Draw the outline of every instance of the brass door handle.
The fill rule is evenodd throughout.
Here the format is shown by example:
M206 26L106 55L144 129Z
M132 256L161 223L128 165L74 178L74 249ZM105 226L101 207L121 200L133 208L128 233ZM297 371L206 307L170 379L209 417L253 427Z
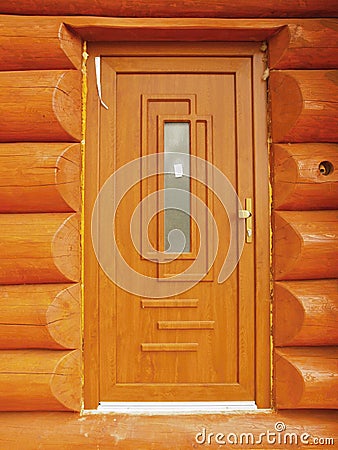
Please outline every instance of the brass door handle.
M253 222L252 215L252 199L250 198L246 198L245 201L245 209L243 210L239 210L239 218L241 219L245 219L246 223L245 222L246 228L246 243L252 243L253 238L252 234L253 234L252 226Z

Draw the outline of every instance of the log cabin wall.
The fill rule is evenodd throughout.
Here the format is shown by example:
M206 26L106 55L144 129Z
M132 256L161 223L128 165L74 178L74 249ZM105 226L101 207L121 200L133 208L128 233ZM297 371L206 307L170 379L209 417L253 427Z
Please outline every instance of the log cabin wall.
M81 72L81 34L85 40L87 18L70 15L181 17L224 17L234 27L258 29L269 25L277 30L269 41L269 84L271 117L271 179L273 195L273 270L274 277L273 332L275 352L273 368L274 404L277 410L337 409L337 308L338 198L337 93L338 39L336 12L336 1L285 2L277 7L275 2L245 1L245 6L197 0L192 10L187 1L181 3L179 13L172 2L149 2L149 9L138 1L123 2L15 1L7 0L0 12L9 15L1 16L0 47L0 327L0 411L30 411L30 413L0 413L0 442L6 442L6 448L34 448L45 445L51 448L91 447L109 448L121 439L117 430L113 438L111 432L117 421L125 432L124 448L172 448L168 430L180 430L176 436L177 448L190 448L193 434L202 420L167 418L166 422L159 419L81 417L64 413L35 413L31 411L80 411L82 402L80 252ZM336 428L335 416L317 412L291 411L268 417L264 415L237 415L207 420L224 432L231 432L245 425L245 431L262 431L281 418L303 429L309 424L329 437ZM8 429L14 423L21 429L20 436L8 438ZM237 24L232 18L260 18ZM40 15L38 17L23 17L10 14ZM41 423L46 425L41 435ZM142 436L137 438L137 426Z
M273 200L273 253L274 267L273 332L275 348L274 361L274 398L276 409L309 408L338 408L337 389L338 301L337 265L338 249L338 139L338 67L338 44L337 21L323 20L315 25L308 21L301 25L291 24L284 28L270 40L270 69L269 86L271 105L271 127L272 149L271 155Z
M0 410L79 410L81 405L81 360L80 242L79 214L81 207L80 184L81 160L81 40L66 28L62 21L39 20L33 23L27 19L19 21L14 17L3 18L0 37L0 243Z

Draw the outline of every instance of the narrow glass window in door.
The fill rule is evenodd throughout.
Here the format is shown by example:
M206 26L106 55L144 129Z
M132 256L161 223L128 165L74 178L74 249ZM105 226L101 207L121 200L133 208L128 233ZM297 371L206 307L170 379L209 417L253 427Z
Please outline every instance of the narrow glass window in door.
M164 248L167 253L187 253L191 252L191 248L190 195L190 122L164 122L164 167L165 171L164 180Z

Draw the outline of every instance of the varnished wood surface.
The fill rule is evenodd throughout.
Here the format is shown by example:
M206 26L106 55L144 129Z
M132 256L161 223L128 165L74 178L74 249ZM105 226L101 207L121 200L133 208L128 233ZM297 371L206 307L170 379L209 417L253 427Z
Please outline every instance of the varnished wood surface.
M274 275L276 280L292 280L334 278L338 278L338 268L337 264L338 250L338 211L305 211L299 212L279 211L274 214Z
M32 411L37 410L54 411L79 410L81 403L81 350L65 351L39 350L1 350L0 355L0 410L11 411Z
M254 41L261 42L269 39L288 25L293 25L303 28L309 23L311 28L323 28L322 19L291 19L280 18L276 19L262 18L248 19L188 18L147 18L97 17L65 16L61 19L84 39L90 41L166 41L227 41L231 42L238 41ZM283 49L278 44L279 52ZM46 20L45 16L39 20ZM55 20L55 16L48 19Z
M260 40L268 38L279 29L279 27L287 23L292 24L292 20L285 20L272 21L260 19L255 19L251 21L236 20L232 22L232 28L229 29L230 23L228 20L220 21L224 25L228 24L228 31L224 31L223 33L218 33L216 29L212 31L198 30L199 26L203 29L203 23L205 27L208 20L201 19L199 25L196 21L194 25L190 21L191 28L195 27L197 29L191 33L191 31L178 32L177 36L182 39L189 37L194 38L194 36L200 39L204 39L206 35L210 32L209 36L212 36L214 40L219 36L222 40L226 37L231 38L235 37L238 39L247 40L249 35L249 39ZM294 42L286 53L283 53L283 58L280 60L282 64L287 64L283 68L294 68L293 66L287 67L288 64L295 64L298 58L297 68L307 68L311 67L324 68L330 68L329 64L332 64L332 59L331 54L323 47L320 52L317 47L318 42L322 44L327 36L331 35L332 31L328 30L326 35L322 33L323 30L319 28L311 28L310 26L308 33L303 27L303 30L298 27L298 29L295 28L307 41L308 48L296 48L295 45L298 45L296 39ZM78 17L80 18L68 18L69 22L73 21L77 23L80 30L82 26L82 31L79 32L89 36L90 32L95 39L100 39L100 36L105 35L100 30L100 26L103 22L112 24L115 19L84 18ZM133 30L133 26L130 22L131 29L128 36L137 40L143 36L147 37L148 36L154 37L152 25L151 25L149 21L140 19L139 26L136 26ZM166 29L157 31L161 39L161 34L164 39L172 39L172 31L169 30L170 26L169 22L165 24L161 19L158 27L159 29L161 24L165 25ZM105 32L107 36L126 36L125 31L127 20L125 18L124 27L117 31L112 30L108 31L108 28ZM24 432L31 432L32 416L28 415L25 415L27 422L27 428ZM324 428L324 424L328 424L330 415L324 419L322 415L321 417L319 426L322 431ZM41 418L37 421L37 425L36 429L40 440L41 434L38 430L41 430L40 425L40 420L44 420ZM322 53L323 57L322 61L324 65L320 66L321 62L318 63L318 56ZM27 447L27 442L25 436L21 442L21 446ZM55 434L49 434L49 439L44 443L54 440ZM250 32L247 30L242 31L239 29L242 25L252 30ZM85 26L89 23L96 23L95 27L91 28ZM7 439L10 435L6 426L5 433L5 439ZM32 53L30 49L25 49L29 59ZM303 26L310 21L299 20L297 24L301 21L301 25ZM91 321L95 322L95 314L93 315L88 315ZM13 18L19 26L20 17L13 17ZM65 419L62 419L60 427L65 428ZM10 63L13 64L20 64L17 58ZM25 56L22 51L21 57L21 61L25 61ZM48 20L55 20L59 21L59 18L50 17ZM129 447L135 449L135 440ZM171 23L172 26L179 21L174 19ZM57 435L63 438L63 434L60 432L56 432ZM100 426L97 437L102 433ZM55 443L56 448L60 448L59 443ZM41 20L40 18L36 21L41 25ZM319 30L316 32L317 38L313 32L311 31ZM144 448L148 448L150 440L149 441ZM260 24L263 28L263 31L259 29ZM297 414L297 420L302 416ZM32 448L35 448L35 443L32 443ZM37 62L38 56L37 54L35 59ZM53 60L52 54L49 60ZM12 70L9 66L6 70ZM312 33L313 38L308 34ZM31 17L27 19L31 22ZM191 19L191 21L198 20L196 19ZM57 66L56 68L65 68ZM95 279L93 279L93 283L95 284ZM304 421L306 426L308 422ZM92 347L96 347L94 343ZM336 422L334 422L335 428L336 426ZM272 41L269 42L272 46ZM33 428L31 433L34 433ZM139 439L136 443L139 444ZM140 24L142 20L143 25ZM32 58L32 65L34 62ZM258 314L258 321L260 317ZM301 59L299 55L302 55ZM256 420L254 424L257 424ZM127 442L126 445L130 445ZM145 31L142 30L144 27ZM297 32L294 36L296 37ZM61 59L63 60L63 55ZM84 445L83 441L82 445Z
M338 66L338 23L337 19L322 19L318 20L308 20L297 23L290 23L273 36L269 41L269 67L275 69L336 69Z
M274 327L274 344L277 346L319 346L338 345L338 280L310 280L308 281L299 281L277 282L274 287L274 315L273 319Z
M52 15L83 15L129 17L231 17L239 18L246 17L336 17L337 11L335 0L324 0L319 3L315 0L309 0L305 3L288 0L277 3L273 0L268 0L263 3L256 0L240 0L236 3L229 3L222 0L196 0L192 3L188 1L179 3L172 1L164 2L160 0L152 0L145 2L138 0L130 0L126 3L122 0L116 0L112 2L108 0L93 1L89 0L79 0L74 4L65 0L60 0L56 3L51 0L15 0L7 0L5 4L1 5L0 13L11 14Z
M255 267L258 275L255 284L255 294L257 299L255 312L256 330L255 342L256 364L255 380L256 392L256 403L259 408L268 408L272 406L272 399L271 390L266 389L267 384L271 386L271 372L272 362L265 350L271 346L271 338L270 309L272 301L270 279L271 262L268 256L271 252L270 233L271 222L270 211L271 203L269 183L266 182L269 164L268 160L267 135L267 121L260 121L259 117L266 117L266 102L267 86L260 74L263 69L264 60L261 59L261 54L256 54L253 60L253 75L256 82L254 86L253 111L254 121L253 135L255 144L254 161L254 172L256 199L254 206L255 224ZM269 377L270 382L266 382Z
M80 268L79 251L79 218L76 214L54 213L47 214L0 214L0 239L1 243L0 266L0 284L16 284L66 282L79 281Z
M116 317L115 321L101 319L101 400L117 399L127 401L175 400L179 401L254 398L253 326L254 302L248 300L254 296L253 245L244 250L239 271L221 285L214 280L201 282L177 298L184 298L188 295L199 299L198 310L142 310L136 296L103 282L99 296L101 317ZM158 57L144 56L132 59L127 56L134 45L124 48L126 57L115 55L102 61L106 68L102 79L105 87L115 75L117 88L113 95L105 94L110 107L101 122L101 139L100 169L102 181L111 174L114 163L116 169L140 156L139 139L141 135L141 156L164 150L161 138L161 124L155 120L157 116L191 119L191 154L211 160L232 179L236 178L235 170L236 150L233 129L237 119L241 132L239 138L243 154L239 164L246 176L238 175L238 188L241 199L253 195L252 155L251 138L247 130L252 129L250 113L251 65L248 58L177 57L169 55L184 49L189 51L190 46L173 44L159 49ZM140 259L125 231L129 227L131 214L138 203L162 184L143 183L141 198L139 188L128 193L116 214L116 230L119 248L131 268L154 278L168 272L178 273L189 268L191 261L180 261L160 267ZM215 329L160 330L156 323L167 318L173 321L184 318L187 322L215 320ZM222 205L218 204L212 209L226 243L229 238L229 229ZM212 115L214 126L195 138L194 115L200 117ZM162 251L163 223L148 232L153 245ZM220 244L214 270L219 272L225 249ZM192 252L196 253L198 246L197 232L191 227ZM216 52L218 47L201 43L197 52ZM139 53L152 52L151 46L138 47ZM228 72L235 73L237 83L235 96L233 80ZM241 297L237 295L238 278L241 279ZM228 149L227 157L219 150L223 145ZM114 133L116 133L116 150L112 152ZM202 194L192 185L193 192L201 198ZM114 329L117 329L115 349L113 339ZM242 113L235 117L235 105ZM212 139L213 147L205 138L206 134ZM252 279L250 285L243 282L245 272L246 281ZM116 117L116 124L112 129L111 122ZM116 116L113 103L116 97ZM135 111L135 115L130 118L130 111ZM227 125L222 121L227 116ZM129 127L124 126L129 119ZM198 73L197 78L191 71Z
M108 414L82 416L70 413L46 413L36 412L0 413L0 440L7 450L47 448L53 450L91 450L96 447L102 450L110 450L114 448L121 450L148 450L152 449L163 450L189 450L193 448L206 448L215 449L224 448L251 449L253 445L220 445L215 442L214 435L211 445L206 444L202 445L195 442L196 435L205 429L207 434L212 433L222 433L228 437L230 433L253 433L257 440L260 433L275 432L275 423L282 422L286 427L285 433L293 432L299 435L298 445L282 442L273 444L273 448L281 450L292 449L309 449L310 443L301 443L300 437L304 432L314 437L332 437L336 443L338 438L337 427L338 413L334 411L294 411L239 413L228 413L224 415L217 414L209 415L201 414L160 416ZM272 448L271 444L261 445L260 448ZM321 446L327 450L334 447L333 445Z
M1 26L0 31L0 51L1 55L0 64L0 70L12 71L16 70L49 69L79 69L81 66L81 39L72 32L59 20L39 20L25 17L19 19L14 16L2 17L0 19Z
M191 18L143 18L139 17L131 18L116 17L70 16L42 16L36 17L0 15L0 22L4 28L12 25L14 20L17 27L25 29L31 25L43 29L50 27L54 28L63 23L75 34L88 41L112 41L180 41L255 41L259 42L269 39L287 25L295 25L301 27L305 27L307 23L311 23L313 27L321 27L322 19L288 19L284 18L274 19L265 18L245 19Z
M9 349L38 348L53 349L77 349L81 346L80 288L79 284L74 285L52 284L44 284L42 285L32 285L0 286L0 349Z
M338 409L338 377L337 373L338 369L338 347L330 347L304 348L306 347L292 348L275 349L275 383L276 407L281 409L308 408Z
M338 138L338 88L338 70L289 70L287 71L270 71L271 112L272 126L272 138L274 143L303 142L336 142Z
M84 219L84 241L83 256L86 263L83 268L84 284L83 288L84 298L90 300L90 302L85 301L83 305L83 320L84 324L83 329L83 370L85 381L83 389L83 398L87 408L97 408L99 397L99 320L98 297L98 266L96 256L92 245L88 245L88 239L91 239L91 227L92 213L97 195L97 189L88 189L88 186L93 180L98 181L98 165L94 163L98 155L99 147L97 131L93 133L86 133L85 168L91 167L90 171L84 169L84 201L86 205L83 211ZM90 116L90 111L97 111L98 106L96 96L92 94L95 90L95 71L94 64L87 63L88 77L87 114L87 121ZM94 113L91 121L93 130L98 130L98 125L99 115ZM85 280L91 280L89 284Z
M266 354L266 349L269 345L266 338L269 332L269 323L267 315L265 313L268 309L269 298L268 287L268 281L266 276L257 287L257 291L261 293L259 299L267 295L266 301L256 309L260 312L260 325L267 333L262 332L257 347L257 353L260 353L261 360L265 362L256 369L258 374L262 367L264 368L264 374L258 378L257 385L257 389L262 391L259 399L260 405L269 406L270 403L268 385L266 376L269 370L269 359ZM229 47L231 51L231 45L222 46L218 45L216 51L206 44L201 44L198 51L198 44L193 44L191 48L182 44L168 45L161 49L159 44L155 44L152 50L152 45L146 44L142 46L142 55L150 58L143 58L146 64L154 64L154 58L150 57L156 55L166 56L164 55L169 52L175 57L175 64L177 59L177 51L184 52L189 56L205 54L206 50L211 55L217 53L218 49L223 54L227 54ZM89 119L93 126L92 131L88 133L87 139L91 144L87 146L87 162L93 169L88 177L87 188L93 181L93 174L96 169L96 165L95 161L96 155L98 138L95 135L97 115L96 110L98 105L95 89L89 88L90 95L88 101L88 110L91 115L91 119ZM86 314L88 327L86 333L87 337L97 336L98 330L95 330L95 322L90 318L97 318L97 312L95 304L97 300L97 292L95 270L89 268L90 263L87 259L87 277L90 273L91 284L86 287L87 291L86 295L92 299L91 304L87 303L87 309ZM126 44L121 46L122 50L118 48L118 44L114 44L113 49L109 49L107 44L104 46L104 50L108 56L111 52L115 57L118 64L118 70L132 74L134 70L143 71L141 66L138 62L133 63L131 59L118 57L123 55L124 50L128 55L132 54L136 56L137 52L135 45L130 45ZM267 202L262 206L260 202L261 196L257 202L257 210L264 213L260 216L261 220L257 219L260 224L266 224L265 220L268 220L267 215L267 207L268 201L266 188L262 180L266 179L266 158L262 159L257 150L257 155L255 154L256 161L259 168L261 163L263 167L257 170L257 180L262 183L259 187L264 195L263 199ZM87 339L85 342L86 347L93 353L86 353L86 371L87 379L92 379L95 375L95 380L97 380L97 360L93 355L98 355L98 348L93 339ZM255 103L256 113L264 113L264 101L262 102L263 106L259 109L256 105L259 99L264 99L264 83L261 79L261 73L263 72L262 57L262 53L257 51L256 59L254 64L257 83L262 85L255 94L257 97L257 102ZM112 146L104 144L101 148L101 158L104 163L103 166L102 181L106 178L108 171L113 169L113 163L109 158L109 152L112 152ZM86 398L86 404L96 408L98 399L96 387L87 381L86 388L86 392L89 393ZM103 76L103 94L108 103L110 96L114 96L113 86L110 82L104 83L111 78ZM267 234L263 234L266 241L266 245L260 246L258 261L261 268L263 268L265 263L266 251L268 244L268 238ZM105 354L110 351L111 347L112 339L109 340L109 346L100 346L101 356L106 358L103 360L108 360L110 364L114 365L113 359ZM115 317L111 315L111 308L107 301L102 305L103 311L100 317ZM261 138L261 132L255 129L255 134L260 144L259 148L264 148L266 137L265 133ZM129 131L128 138L128 148L134 148L132 141L134 134ZM118 164L122 164L122 161L131 156L124 152L123 154L118 156ZM217 72L222 72L222 68L220 64L216 62L212 62L212 68L216 68ZM94 56L97 46L89 46L88 51L91 57ZM125 136L126 130L122 128L115 128L116 132L121 136ZM93 67L91 58L88 63L88 70L91 76L93 75ZM101 278L102 287L108 291L109 283ZM133 110L138 111L138 109L128 108L128 104L125 98L122 106L127 110ZM95 199L95 195L86 193L90 201L86 203L89 204ZM124 371L120 367L118 374L119 378L126 376ZM242 280L247 282L247 275L242 274ZM160 66L156 63L156 71L161 72ZM120 339L126 346L127 344L127 339ZM118 120L125 124L124 116ZM183 62L179 60L180 68L184 67ZM106 395L107 399L110 396L102 391L100 395ZM244 178L241 174L241 183L245 184ZM111 125L111 120L107 120L103 122ZM129 310L128 316L134 316L130 309ZM240 47L240 52L244 52L244 46ZM145 395L144 390L137 395ZM102 62L104 68L106 61L105 58ZM131 391L134 387L125 386ZM130 334L127 338L129 340L133 339ZM114 127L110 127L111 132L114 132ZM102 321L99 329L103 330ZM189 84L189 92L191 92L191 84ZM91 253L87 246L87 254ZM210 70L210 65L208 65L206 70ZM155 86L158 92L159 85ZM118 142L121 142L121 138L118 137ZM102 111L102 117L106 113ZM148 372L144 375L149 377ZM198 395L202 397L201 391ZM110 67L114 67L112 62ZM136 68L134 64L138 64ZM180 87L181 91L184 88ZM240 137L241 141L244 138ZM244 165L242 170L245 170ZM246 44L247 48L250 46ZM119 105L119 112L121 110ZM115 112L110 113L114 115ZM119 393L116 395L123 395ZM170 70L174 73L173 69ZM186 298L192 298L190 296Z
M279 31L287 22L280 20L263 19L259 21L247 19L216 19L212 18L201 19L191 18L183 19L163 18L159 19L139 18L134 19L111 17L102 17L98 18L90 17L86 18L82 17L68 17L64 20L70 27L84 39L93 42L101 42L107 41L111 42L130 41L181 41L185 42L190 41L194 42L197 41L253 41L260 42L270 37Z
M338 209L338 144L307 144L276 144L272 146L273 160L273 201L274 209L279 210L313 210ZM325 168L327 164L330 170L325 173Z
M81 140L81 72L76 70L62 71L32 71L0 72L0 121L2 125L0 129L0 142L36 141L45 142L61 141L74 142Z
M21 143L12 143L8 144L0 144L0 213L42 212L57 212L78 211L80 207L80 187L81 153L79 144Z

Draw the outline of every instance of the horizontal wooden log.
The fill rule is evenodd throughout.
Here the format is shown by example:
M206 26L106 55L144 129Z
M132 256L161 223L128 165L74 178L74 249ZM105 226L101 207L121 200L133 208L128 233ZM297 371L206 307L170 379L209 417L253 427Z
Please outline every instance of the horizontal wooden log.
M309 0L305 3L300 1L286 0L279 2L272 0L261 2L257 0L240 0L236 3L226 2L222 0L196 0L192 3L188 1L178 3L173 1L151 0L145 2L138 0L117 0L113 2L106 0L95 1L89 0L79 0L75 3L64 0L56 2L49 0L19 0L7 0L1 7L1 13L7 14L50 15L83 15L129 17L233 17L237 18L246 17L336 17L337 11L335 0L323 0L319 2L315 0Z
M260 41L267 40L281 29L281 27L295 23L301 25L307 22L318 22L323 19L291 19L283 18L279 19L269 18L242 19L234 18L230 19L208 18L169 18L148 18L136 17L132 19L115 16L104 17L86 16L40 16L34 18L39 27L60 26L60 20L65 23L66 27L84 40L91 41L149 41L160 40L203 41ZM17 27L25 27L28 23L32 23L32 17L0 15L0 22L3 27L11 26L14 19Z
M80 207L80 183L81 155L80 144L10 143L8 144L0 144L0 212L10 213L15 212L57 212L78 211Z
M336 69L338 66L338 23L336 19L323 19L319 20L309 20L287 25L269 41L269 67L276 69Z
M44 410L48 411L79 410L81 403L81 350L67 351L33 350L1 350L0 355L0 411L7 411Z
M300 70L296 71L270 71L271 114L272 126L272 138L274 143L293 142L336 142L338 138L338 71L332 70Z
M338 278L338 267L337 263L338 253L338 211L305 211L303 212L276 212L274 223L274 274L276 280L292 280L334 278Z
M288 210L319 209L338 209L338 144L275 144L273 147L274 160L273 165L273 199L274 209Z
M44 284L42 285L32 285L0 286L0 349L15 349L34 348L57 349L76 349L80 347L81 335L81 309L80 288L78 284L73 285L53 284Z
M81 72L73 69L68 71L32 71L10 72L0 72L0 142L35 141L50 141L54 142L65 141L75 142L81 140Z
M309 281L297 281L279 282L275 283L274 292L274 340L275 346L319 346L338 345L338 280L324 280L316 281L313 280Z
M227 19L217 18L195 18L191 16L187 18L148 18L136 17L131 19L117 16L104 17L86 16L68 16L62 18L67 25L84 40L92 42L113 41L187 41L251 41L261 42L269 39L283 27L292 23L302 24L310 19L277 19L265 18L245 19L231 18ZM41 16L38 20L56 20L61 18ZM20 16L20 20L24 20L25 16ZM317 22L322 19L312 19Z
M215 41L260 42L265 40L276 33L280 28L280 23L263 23L259 24L254 21L245 21L240 25L236 19L177 19L174 21L171 19L139 19L135 18L134 20L103 17L96 19L92 17L87 20L84 17L80 18L73 17L66 20L72 24L72 28L84 39L93 42L108 41L112 42L135 41L181 41L185 42L210 41Z
M275 350L275 403L277 408L284 409L310 408L331 409L338 408L338 375L337 371L338 367L338 347L319 348L301 348L286 348Z
M149 415L109 414L86 414L82 415L64 412L4 412L0 414L0 441L6 450L24 449L29 450L43 449L54 450L92 450L96 448L103 450L110 450L114 448L126 450L171 450L175 449L186 450L201 448L215 449L226 448L271 448L280 450L293 449L307 449L313 446L327 450L334 447L333 443L338 439L337 423L338 419L338 411L306 411L265 411L219 414L199 414L160 416ZM234 444L235 434L239 437L242 433L252 433L257 445ZM278 443L275 427L276 423L285 424L286 429ZM312 445L314 437L332 440L321 441L327 445ZM218 435L218 439L226 441L227 445L217 444L216 433L221 433L225 436ZM291 440L285 433L296 433L297 442ZM206 432L206 444L197 444L196 437L201 441ZM211 444L207 443L207 437L211 433ZM268 430L271 438L267 440Z
M0 19L1 24L0 31L0 70L19 70L42 69L79 69L81 66L81 56L82 52L81 39L68 29L63 23L52 21L48 22L30 18L22 18L19 20L14 16L4 18Z
M79 281L79 217L75 214L54 213L56 214L6 214L0 215L0 284L46 283Z

